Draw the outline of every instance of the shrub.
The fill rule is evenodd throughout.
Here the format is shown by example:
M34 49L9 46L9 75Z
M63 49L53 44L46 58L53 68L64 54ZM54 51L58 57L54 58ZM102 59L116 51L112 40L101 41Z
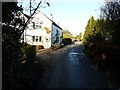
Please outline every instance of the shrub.
M119 72L120 64L120 52L119 54L120 50L120 47L118 46L107 45L97 44L92 44L92 45L91 47L87 47L90 45L86 44L84 46L85 48L84 52L85 50L86 55L90 57L90 59L93 63L94 64L100 69L106 72L107 72L108 76L112 79L118 82L119 82L119 86L120 84L120 70Z
M33 64L35 61L36 53L36 49L34 45L26 45L22 48L23 56L22 54L23 60L24 60L29 64Z
M44 49L43 45L36 45L36 52L39 52L39 50Z
M67 45L72 43L72 39L70 38L64 38L62 41L64 45Z

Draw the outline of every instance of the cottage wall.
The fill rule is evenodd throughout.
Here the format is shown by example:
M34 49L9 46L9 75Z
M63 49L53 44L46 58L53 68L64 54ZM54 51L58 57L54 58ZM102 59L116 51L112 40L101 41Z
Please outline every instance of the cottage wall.
M52 46L54 46L56 44L60 45L62 41L62 30L57 26L53 24L52 27L52 35L51 33L52 38L51 43L52 41Z
M54 21L50 20L47 16L46 17L43 13L39 12L35 14L32 18L30 22L27 27L27 28L24 32L24 42L25 42L31 45L43 45L44 48L50 48L50 47L55 45L56 44L61 44L62 40L62 32L61 28L54 23L52 22Z

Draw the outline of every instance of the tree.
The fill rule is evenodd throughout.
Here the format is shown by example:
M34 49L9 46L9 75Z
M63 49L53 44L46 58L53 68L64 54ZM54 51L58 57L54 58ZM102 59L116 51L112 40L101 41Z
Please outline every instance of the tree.
M21 49L24 48L22 47L27 45L25 43L21 43L20 40L21 40L21 36L26 27L29 22L31 18L36 12L40 5L42 0L38 3L37 7L36 7L31 15L25 23L25 20L23 16L22 18L23 10L22 6L18 6L17 3L18 2L2 2L2 61L3 71L2 69L3 73L3 82L5 86L5 87L3 85L3 88L8 87L10 88L14 88L18 86L16 84L16 80L18 80L20 76L19 74L20 74L19 70L22 68L20 66L23 53ZM31 55L31 49L29 53L28 51L28 54L30 53ZM29 57L30 59L31 57L32 56L28 55Z
M108 27L107 30L109 28L108 32L112 37L113 43L117 45L120 45L120 0L116 0L112 2L107 2L106 0L105 5L102 9L101 7L101 18L102 18L109 21L109 22L106 22L106 23ZM107 24L109 23L109 25Z
M18 62L19 64L20 55L21 47L20 38L23 31L21 31L21 29L24 23L24 21L20 16L21 13L23 9L20 7L18 7L16 2L3 2L2 5L2 12L3 10L2 15L2 46L3 58L2 56L3 60L3 71L7 71L9 72L13 71L13 68L17 68Z
M82 39L82 32L80 32L79 35L77 35L78 40L81 41Z
M87 25L85 29L86 29L83 37L83 42L87 42L91 41L89 42L100 43L106 43L104 42L108 41L112 42L112 24L111 20L102 18L95 20L94 19L92 16L89 20Z
M71 38L72 40L73 36L72 33L67 30L63 30L62 33L63 31L63 38Z
M83 42L87 42L91 40L91 38L93 35L94 27L95 25L95 21L93 16L92 15L88 21L87 25L85 29L85 32L83 36Z
M23 33L23 29L22 29L24 25L24 20L21 16L22 11L23 11L22 7L18 7L17 4L17 2L3 2L2 5L2 63L3 71L2 69L3 75L3 82L5 86L5 87L3 85L3 88L8 87L11 88L12 86L16 86L16 84L11 82L13 80L13 77L15 80L15 78L18 74L20 61L21 59L21 51L22 43L20 43L21 34ZM12 77L12 80L11 79Z

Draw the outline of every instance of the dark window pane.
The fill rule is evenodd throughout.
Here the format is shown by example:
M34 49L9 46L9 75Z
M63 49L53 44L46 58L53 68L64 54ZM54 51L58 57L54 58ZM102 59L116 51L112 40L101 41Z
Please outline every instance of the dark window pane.
M31 22L33 23L33 27L35 30L35 22Z
M38 42L38 36L36 36L36 42Z
M41 36L39 36L39 42L41 42Z
M33 41L32 39L32 41L35 42L35 36L32 36Z

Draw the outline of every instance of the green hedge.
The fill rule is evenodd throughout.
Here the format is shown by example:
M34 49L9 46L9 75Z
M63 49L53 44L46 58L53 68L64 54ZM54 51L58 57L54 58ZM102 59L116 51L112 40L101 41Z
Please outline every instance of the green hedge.
M36 46L32 45L25 45L22 49L23 55L22 56L24 61L25 61L30 64L33 64L35 62L36 54Z
M84 51L86 54L90 59L93 63L95 65L100 69L106 72L107 72L108 76L112 78L114 80L120 83L120 69L119 71L120 65L120 46L107 45L99 44L87 43L89 44L85 44L84 46L85 50Z
M64 38L62 41L63 44L66 45L72 44L72 39L70 38Z

